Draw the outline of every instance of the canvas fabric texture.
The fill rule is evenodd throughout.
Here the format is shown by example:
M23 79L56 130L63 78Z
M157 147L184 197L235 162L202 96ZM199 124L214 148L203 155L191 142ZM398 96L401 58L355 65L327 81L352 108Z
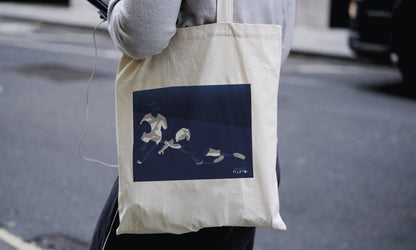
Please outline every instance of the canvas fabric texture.
M120 224L116 234L172 233L177 234L197 231L202 228L225 226L254 226L274 228L285 230L286 226L279 213L279 200L276 174L277 148L277 101L282 48L280 25L240 24L232 22L232 0L219 0L217 8L217 23L178 29L167 48L160 54L140 60L134 60L124 54L119 65L116 82L116 111L119 166L119 210Z

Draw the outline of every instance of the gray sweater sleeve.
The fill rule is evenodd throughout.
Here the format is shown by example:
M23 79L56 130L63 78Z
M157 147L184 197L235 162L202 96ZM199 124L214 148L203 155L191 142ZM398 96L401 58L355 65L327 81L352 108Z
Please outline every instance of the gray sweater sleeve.
M108 17L109 25L109 32L113 40L119 49L130 57L137 59L141 59L162 52L168 45L170 40L175 33L177 27L182 27L200 25L215 22L216 16L216 0L110 0ZM240 23L250 23L279 24L283 26L283 42L282 61L286 59L289 53L292 40L295 17L295 0L234 0L234 21Z
M110 0L109 4L108 21L108 27L110 35L116 45L122 52L135 59L141 59L151 55L160 54L168 45L170 40L176 31L176 23L181 3L181 0Z

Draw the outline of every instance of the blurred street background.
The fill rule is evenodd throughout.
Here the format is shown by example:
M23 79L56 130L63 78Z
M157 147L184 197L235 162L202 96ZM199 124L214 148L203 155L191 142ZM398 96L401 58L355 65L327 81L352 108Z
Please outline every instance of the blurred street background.
M404 83L397 65L356 56L348 46L349 29L330 27L331 0L298 0L296 26L292 52L282 69L279 93L279 155L282 175L280 189L281 214L288 227L287 232L259 228L256 235L255 250L351 249L412 250L416 245L416 84ZM66 249L87 250L98 217L117 174L117 170L81 160L78 154L78 145L85 121L85 104L87 84L94 62L92 28L100 21L96 9L85 0L72 0L69 6L0 1L0 250L23 249ZM117 51L106 31L105 22L96 33L98 52L97 70L90 91L90 124L82 149L90 157L117 164L114 95L115 74L121 53Z

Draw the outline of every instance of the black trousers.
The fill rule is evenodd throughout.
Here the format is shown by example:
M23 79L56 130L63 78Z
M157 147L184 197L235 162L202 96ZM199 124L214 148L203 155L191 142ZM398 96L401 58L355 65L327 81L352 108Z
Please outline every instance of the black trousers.
M130 234L116 235L116 230L119 224L118 209L118 177L115 182L97 223L96 227L90 247L90 250L137 250L141 249L158 250L166 249L175 250L252 250L253 248L255 233L255 227L221 227L200 229L200 231L178 235L172 234Z

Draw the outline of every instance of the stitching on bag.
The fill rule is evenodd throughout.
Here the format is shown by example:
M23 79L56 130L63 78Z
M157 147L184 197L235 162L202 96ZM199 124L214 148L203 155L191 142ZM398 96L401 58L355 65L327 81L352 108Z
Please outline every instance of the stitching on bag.
M222 24L213 23L201 26L195 26L191 27L179 28L176 35L171 41L172 43L181 42L188 40L203 40L210 37L227 37L252 39L258 39L258 35L265 39L273 39L280 38L282 31L281 27L277 28L280 25L270 25L270 33L266 32L260 32L257 30L248 30L243 28L244 32L234 30L232 27L227 30L217 30L211 26L218 25L225 26L230 25L226 23ZM187 35L188 31L190 33L192 29L196 30L199 34ZM256 26L256 24L244 24L244 26ZM235 27L241 24L233 24ZM175 41L178 39L180 41Z
M226 34L226 33L221 34L217 33L213 33L211 34L204 34L200 36L182 37L176 40L176 39L171 40L171 44L176 44L195 41L205 40L208 38L222 37L223 38L227 37L231 38L235 38L240 39L238 38L247 39L257 39L259 38L254 36L258 34L244 34L246 35L240 34L235 34L230 33ZM263 39L279 39L279 35L268 35L266 36L262 36Z

